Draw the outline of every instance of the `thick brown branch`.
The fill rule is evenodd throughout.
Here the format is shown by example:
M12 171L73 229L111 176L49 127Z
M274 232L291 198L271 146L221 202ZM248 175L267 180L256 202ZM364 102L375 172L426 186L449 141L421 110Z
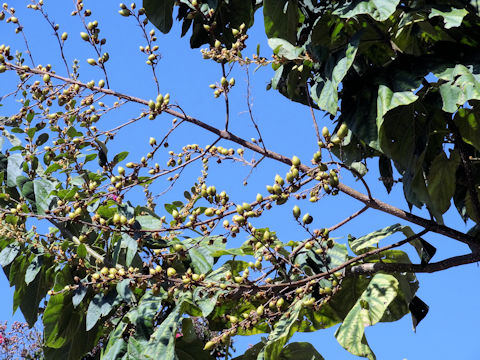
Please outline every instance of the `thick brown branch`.
M475 246L476 244L472 237L461 232L443 225L439 225L434 221L426 219L404 211L391 205L363 194L344 184L340 183L337 187L343 193L362 202L369 207L392 215L425 228L432 232L441 234L469 245ZM218 129L197 119L184 114L169 108L163 111L186 121L204 129L226 140L232 141L262 155L286 164L291 165L291 159L275 152L265 149L255 144L249 142L227 131ZM24 68L7 62L6 66L13 69L41 75L48 74L53 78L72 84L77 84L82 87L88 87L84 83L71 79L37 69ZM93 87L92 90L100 92L130 101L148 106L148 101L135 97L117 92L110 89L106 89L98 87ZM303 164L299 168L304 172L310 172L311 168Z
M394 273L398 272L421 273L431 273L448 269L454 267L477 262L480 261L480 253L472 253L470 254L452 257L441 261L424 265L417 264L395 263L371 263L354 266L348 271L354 275L360 275L380 272L385 272Z

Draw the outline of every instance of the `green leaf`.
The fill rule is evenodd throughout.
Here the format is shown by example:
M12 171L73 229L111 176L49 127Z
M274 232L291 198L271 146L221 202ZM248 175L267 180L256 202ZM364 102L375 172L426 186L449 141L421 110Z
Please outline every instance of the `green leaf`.
M11 154L8 156L7 175L7 186L11 187L15 187L16 185L16 181L17 177L21 175L23 171L22 166L23 162L23 158L21 154L17 153L13 153L15 154Z
M286 40L278 38L269 38L268 41L269 46L274 50L274 53L281 57L283 57L289 60L293 60L298 59L304 50L302 47L297 47L293 45Z
M343 18L351 18L362 14L366 14L378 21L384 21L388 19L394 12L396 8L400 1L398 0L355 0L351 2L340 2L340 4L337 8L333 13Z
M173 0L143 0L143 8L145 8L146 14L150 22L162 32L166 34L170 31L173 23L173 8L175 1Z
M154 318L160 310L162 303L164 297L165 291L159 295L154 295L151 290L148 290L143 296L140 300L137 307L132 309L127 315L131 322L135 325L136 329L136 334L137 338L149 339L153 331L154 323Z
M51 192L56 188L56 182L41 178L37 178L33 182L35 197L36 209L39 214L44 214L45 210L49 209L51 203L53 199L53 196L51 196Z
M175 353L175 336L177 327L182 315L182 310L183 302L180 302L154 332L145 347L144 354L143 352L144 359L158 359L158 355L162 353L162 359L167 360L177 360L177 357Z
M450 7L450 11L442 11L433 7L430 14L428 18L432 18L436 16L440 16L443 17L446 29L449 29L453 27L457 27L461 25L463 18L469 13L465 8L461 9Z
M54 164L49 165L45 171L45 175L51 174L52 173L63 167L57 163L52 163Z
M194 271L198 274L205 274L209 272L212 268L214 263L214 259L211 255L211 250L205 247L200 246L198 247L193 247L188 250L192 263Z
M86 247L83 243L79 245L78 244L77 251L77 256L82 259L84 259L87 255L87 251Z
M163 224L161 220L152 216L146 215L140 215L142 216L137 216L136 219L140 224L142 229L145 230L150 230L161 229Z
M21 245L17 242L13 242L5 247L0 253L0 266L5 267L9 265L16 257L19 253L21 249Z
M466 66L462 64L458 64L453 68L448 68L441 72L433 72L440 80L447 80L439 88L443 103L443 110L450 113L455 113L459 107L464 105L468 100L480 100L480 74L476 73L476 68L472 66Z
M336 115L338 106L338 87L347 73L354 61L360 41L360 37L358 33L349 42L346 47L339 52L329 57L326 64L324 74L317 78L315 83L312 87L310 92L313 100L317 103L320 109L327 111L333 115Z
M42 267L43 263L43 254L36 255L28 267L25 276L25 282L27 285L31 283L36 277L40 271Z
M82 318L78 312L74 311L73 305L71 301L71 295L65 294L58 294L50 297L48 304L43 315L44 337L45 346L53 348L60 348L66 344L76 333L80 327Z
M199 307L202 312L204 317L206 317L210 315L214 309L216 305L217 300L220 295L228 291L218 290L212 294L197 286L193 293L193 299L195 304Z
M377 273L371 280L368 286L344 320L341 326L336 331L335 336L340 345L354 355L375 359L375 357L366 340L364 331L365 327L373 325L380 321L389 305L395 298L398 292L398 280L392 275Z
M12 134L10 134L7 130L3 130L2 134L8 139L12 146L17 147L15 146L20 146L22 143L20 139L16 136Z
M117 284L116 289L118 294L123 300L123 301L128 303L132 302L136 299L135 298L130 288L130 284L131 280L129 279L125 279L118 283Z
M289 316L283 315L278 321L274 330L269 335L265 346L259 354L256 360L275 360L279 359L279 356L282 351L283 347L290 338L295 332L298 327L298 322L297 320L300 314L300 310L302 309L302 302L298 301L289 311Z
M112 167L113 166L117 164L122 161L128 156L129 152L122 152L114 156Z
M405 227L400 224L395 224L384 228L380 230L375 231L367 235L358 238L354 238L349 235L349 245L352 251L357 255L367 252L373 249L376 244L381 240L401 230Z
M107 344L101 357L102 360L112 360L123 359L122 355L123 356L127 350L127 343L123 339L123 333L126 331L128 324L125 324L121 321L114 330L110 333Z
M460 108L457 112L454 117L454 121L460 132L463 141L473 146L478 150L480 150L480 124L478 111L472 109L464 108Z
M282 351L280 355L279 360L324 360L320 353L316 350L312 344L305 342L295 342L287 345Z
M88 288L80 282L75 290L73 294L72 301L72 303L75 309L79 304L80 304L86 295L88 290Z
M297 28L299 20L299 10L295 1L289 0L264 0L263 5L263 10L265 29L266 34L268 38L279 38L287 41L292 44L296 42L297 34Z
M455 192L456 184L456 171L460 163L460 157L456 151L452 151L449 160L443 151L437 155L433 161L430 167L427 179L428 183L427 189L431 199L430 204L434 209L436 211L442 214L448 210L450 206L451 200Z
M106 316L113 308L117 302L117 291L111 291L106 294L102 293L98 293L90 302L88 307L86 319L86 329L87 331L93 328L101 317Z
M39 135L35 143L37 146L41 146L42 145L46 142L48 141L49 137L48 133L43 133Z
M391 161L388 157L381 155L379 158L379 171L381 176L382 182L384 185L387 191L389 194L393 186L394 181L393 176L393 170L392 166Z

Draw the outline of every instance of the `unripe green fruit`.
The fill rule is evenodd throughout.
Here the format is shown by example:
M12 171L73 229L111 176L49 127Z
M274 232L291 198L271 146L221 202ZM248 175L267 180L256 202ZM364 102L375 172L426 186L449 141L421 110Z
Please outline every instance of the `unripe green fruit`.
M282 189L279 184L275 184L273 187L273 190L275 194L280 195L282 193Z
M215 210L212 208L207 208L205 211L205 215L209 217L213 216L215 214Z
M124 175L125 173L125 169L122 167L120 165L117 169L117 170L120 175Z
M232 29L232 33L235 37L236 36L239 34L239 30L235 29Z
M68 36L68 34L69 33L65 32L61 35L61 39L64 41L67 40Z
M276 305L277 308L281 308L284 304L285 300L282 298L281 298L277 300Z
M80 33L81 38L85 41L88 41L89 39L89 35L87 34L89 33L81 32Z
M116 214L114 214L113 218L113 222L114 224L118 224L120 221L120 216L117 212Z
M263 239L264 241L268 241L269 240L271 235L269 231L267 229L263 234Z
M219 48L221 47L221 42L218 40L216 40L214 46L214 47L218 49Z
M294 219L298 219L301 213L301 210L300 209L296 204L293 208L293 216L296 218Z
M337 137L338 138L335 138L330 142L335 145L340 145L342 141L342 139L341 139Z
M243 225L245 222L245 218L242 216L240 215L236 215L231 219L235 222L240 225Z
M121 215L120 218L120 222L123 226L124 225L126 224L128 220L125 215Z
M272 194L274 193L274 189L273 186L267 185L266 188L268 192Z
M235 84L235 79L232 77L229 81L229 85L232 86L236 85Z
M302 221L303 223L308 225L308 224L312 223L313 219L313 217L308 213L307 213L303 216Z
M263 201L263 197L259 192L256 196L256 201L259 203Z
M242 204L242 208L246 211L250 211L252 209L250 204L245 202Z
M126 9L121 9L120 11L119 9L119 14L122 16L126 17L130 16L131 12L130 14L130 10Z
M94 65L96 65L96 61L92 58L88 58L90 59L87 59L87 63L93 66Z
M292 159L292 165L294 165L296 167L300 166L301 162L299 158L297 156L293 156Z
M316 164L320 162L322 158L322 155L320 151L315 153L314 152L313 158L313 162Z
M156 144L156 139L154 137L150 137L149 142L150 145L152 146Z
M184 249L183 245L178 243L173 246L173 247L176 252L183 251Z
M295 179L299 177L299 172L297 168L293 168L292 170L291 168L291 173L293 177L294 179L295 177Z
M238 322L238 318L235 316L230 316L229 319L232 324L234 324Z
M341 140L343 140L348 133L348 128L346 124L344 123L343 122L337 132L337 137Z
M221 84L224 88L228 83L228 82L226 78L224 77L222 77L221 80Z
M284 180L281 176L277 174L275 177L275 181L278 185L283 186L284 184Z
M50 81L50 76L49 74L45 74L43 77L43 81L46 83L49 83Z
M330 137L330 133L327 127L323 127L322 131L322 135L328 142L328 140Z
M215 345L216 344L212 341L208 341L205 345L203 349L203 350L207 351L212 349Z
M174 268L170 267L167 270L167 275L168 277L172 277L176 275L177 273L177 272Z
M175 220L176 219L179 217L179 214L177 210L173 210L172 212L172 216Z
M286 178L287 182L291 183L294 182L294 177L292 173L290 172L289 171L286 175Z

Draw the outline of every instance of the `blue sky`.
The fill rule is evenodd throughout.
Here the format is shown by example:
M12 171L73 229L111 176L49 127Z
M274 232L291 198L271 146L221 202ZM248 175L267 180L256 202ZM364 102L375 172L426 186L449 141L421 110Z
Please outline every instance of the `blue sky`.
M378 359L477 359L480 347L476 330L480 315L476 307L480 294L477 263L433 274L419 274L420 289L417 295L430 306L430 313L413 333L409 315L394 323L379 324L366 330L367 338ZM170 34L164 36L158 32L158 43L162 57L157 68L162 93L171 93L171 103L178 103L186 113L222 129L225 115L223 100L213 98L213 91L207 86L221 79L221 67L213 62L203 60L199 50L189 48L188 37L180 39L180 27L176 23ZM316 140L309 109L304 106L292 103L274 91L266 91L265 87L274 73L269 66L255 72L250 68L250 76L254 117L259 125L267 147L286 156L298 155L305 163L316 150ZM145 56L137 48L146 44L133 20L118 15L118 2L104 1L86 1L93 14L90 21L99 20L102 35L108 39L106 47L111 59L107 64L112 89L147 99L157 97L150 70L145 64ZM288 170L287 166L265 159L248 179L248 186L241 185L251 169L239 164L224 163L219 166L211 165L208 183L228 192L234 201L253 201L258 192L266 194L265 185L272 183L276 173L284 175ZM70 17L73 2L56 0L45 0L45 8L54 21L60 24L60 33L67 30L69 37L66 47L66 55L70 62L75 58L79 59L81 67L81 79L85 81L102 79L102 74L88 65L85 60L94 55L91 48L79 38L81 25L77 17ZM65 75L59 56L58 47L50 29L38 13L18 6L17 13L22 23L36 62L43 64L52 63L59 74ZM142 120L119 134L109 149L110 156L121 151L129 151L130 155L125 161L136 161L149 150L148 140L151 135L159 138L170 128L171 117L164 115L154 121ZM360 203L342 194L311 204L306 201L299 203L304 212L309 211L314 217L316 227L331 226L362 207ZM230 95L231 111L230 131L248 139L257 136L247 113L246 76L244 69L236 66L233 71L237 84ZM333 234L342 243L349 234L360 236L400 221L390 216L374 210L369 210ZM297 202L289 201L285 206L276 208L265 215L260 221L274 229L282 240L300 240L306 236L294 223L290 215L291 207ZM335 327L310 334L298 334L293 337L297 341L310 341L326 359L357 359L339 346L334 337ZM214 136L192 125L184 124L169 138L170 150L177 151L183 146L190 143L205 145L215 140ZM370 161L368 177L374 196L401 208L407 209L401 188L397 186L389 196L378 179L377 161ZM468 252L468 248L440 235L429 234L424 237L439 249L433 261ZM160 210L163 203L182 199L184 190L189 188L200 173L197 165L183 174L175 189L158 199ZM249 46L243 53L248 56L255 53L258 42L263 56L271 55L263 30L261 10L257 14L254 30L250 32ZM99 124L99 128L107 129L126 121L140 112L139 106L129 106L107 117ZM3 295L0 299L0 321L13 319L11 311L13 292L2 274L0 284ZM11 24L0 23L0 41L22 51L25 45ZM454 209L450 209L445 218L446 224L464 232L468 229ZM239 353L260 339L256 337L237 338L235 345ZM5 74L0 74L0 94L12 90L12 78ZM344 172L341 180L360 191L363 187ZM333 129L329 118L318 111L316 115L321 126L326 125ZM0 110L0 115L8 115L12 104L7 102ZM140 192L132 195L132 201L140 203L142 199ZM230 246L240 245L246 238L237 237ZM405 248L413 261L417 259L411 249ZM428 217L423 210L413 209L416 214ZM159 193L166 188L164 184L154 189ZM237 148L234 144L224 142L222 146ZM259 157L246 151L246 158ZM392 236L384 244L401 238ZM22 319L18 312L14 318Z

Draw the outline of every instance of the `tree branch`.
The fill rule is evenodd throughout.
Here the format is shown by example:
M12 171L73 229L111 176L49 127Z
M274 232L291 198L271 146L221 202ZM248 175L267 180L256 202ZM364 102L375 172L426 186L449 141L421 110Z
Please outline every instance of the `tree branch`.
M382 272L386 272L393 273L398 272L421 273L431 273L448 269L454 267L480 261L480 253L472 253L470 254L452 257L438 262L426 264L427 265L400 263L370 263L353 266L349 271L352 275L361 275Z
M437 224L435 221L429 220L404 211L391 205L365 195L342 183L337 186L338 190L355 199L362 202L369 207L389 214L420 226L432 232L438 233L466 244L476 246L477 244L472 237L459 231L446 226ZM217 135L222 138L236 143L265 156L291 166L292 164L291 159L287 157L249 142L227 131L218 129L197 119L169 108L165 108L164 112L193 124L210 132ZM42 75L49 74L51 78L55 78L59 80L86 88L87 85L79 81L63 77L53 73L47 72L34 68L23 67L7 62L4 64L9 68L14 69L20 72L27 72ZM133 102L148 106L148 101L112 90L98 87L94 87L90 90L100 92ZM313 169L303 164L299 168L306 173Z

